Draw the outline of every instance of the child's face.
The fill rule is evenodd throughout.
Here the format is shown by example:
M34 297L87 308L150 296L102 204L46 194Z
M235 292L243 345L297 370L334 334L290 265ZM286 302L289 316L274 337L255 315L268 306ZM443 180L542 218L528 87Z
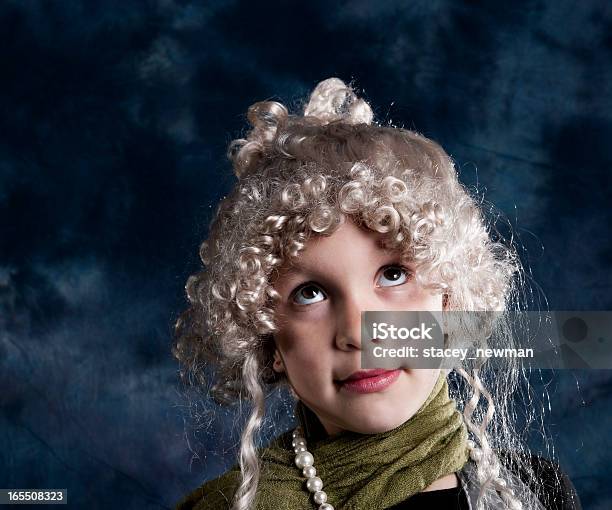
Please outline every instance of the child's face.
M310 240L293 267L283 266L273 286L283 296L277 309L279 331L274 334L277 349L274 356L274 370L285 372L293 389L302 401L315 412L330 435L346 429L362 433L383 432L399 426L415 414L431 392L440 370L418 369L402 369L391 384L377 391L363 393L349 390L340 381L361 369L361 312L368 310L442 310L442 295L431 293L418 285L410 271L402 270L398 253L383 249L379 244L379 234L359 228L351 221L346 221L329 237L318 236Z

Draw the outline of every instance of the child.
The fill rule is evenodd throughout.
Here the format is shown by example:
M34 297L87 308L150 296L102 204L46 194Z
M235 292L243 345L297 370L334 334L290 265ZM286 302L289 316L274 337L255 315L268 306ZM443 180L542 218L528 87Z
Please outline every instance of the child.
M374 124L371 107L336 77L318 83L302 115L290 115L283 105L271 101L255 103L247 112L252 131L230 145L230 157L239 182L220 205L200 254L207 269L189 278L186 288L191 307L177 322L175 354L190 375L203 379L203 366L213 366L216 373L210 396L223 405L245 398L254 404L241 438L239 463L224 475L203 485L177 505L179 509L289 509L350 510L439 508L580 509L580 504L571 483L554 464L529 454L514 429L509 409L510 396L517 387L520 370L510 364L487 380L486 371L459 361L452 371L435 369L362 370L360 312L367 310L476 310L504 312L516 308L522 270L515 250L490 238L479 208L459 182L451 160L438 144L412 131ZM266 448L258 452L253 442L265 412L265 394L271 387L286 383L296 398L297 429L280 435ZM487 412L478 410L482 395Z

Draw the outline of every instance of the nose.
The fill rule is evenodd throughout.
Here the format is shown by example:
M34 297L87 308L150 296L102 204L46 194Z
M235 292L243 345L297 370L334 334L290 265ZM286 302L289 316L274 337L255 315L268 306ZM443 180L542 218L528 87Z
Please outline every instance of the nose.
M336 328L335 343L338 349L346 351L357 350L361 350L361 312L367 310L362 303L352 297L347 297L339 303L335 312L337 317Z

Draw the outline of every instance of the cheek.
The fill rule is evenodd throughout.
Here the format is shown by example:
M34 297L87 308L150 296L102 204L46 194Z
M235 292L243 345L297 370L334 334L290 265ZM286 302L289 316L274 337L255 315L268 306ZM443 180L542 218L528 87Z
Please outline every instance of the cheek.
M419 401L419 406L423 403L430 394L437 380L440 373L440 369L416 369L407 371L407 376L410 382L414 398Z
M284 361L290 377L294 379L308 377L308 374L316 374L326 370L331 362L331 355L328 336L324 330L313 323L306 327L300 327L286 328L277 338L277 344L282 352Z
M329 357L322 347L314 342L307 341L301 342L293 342L290 348L285 351L285 360L289 367L289 368L308 369L318 369L322 368Z
M332 370L329 357L322 355L321 350L314 350L307 348L295 348L286 354L285 359L286 374L295 392L302 398L307 400L323 394L329 382L333 381Z

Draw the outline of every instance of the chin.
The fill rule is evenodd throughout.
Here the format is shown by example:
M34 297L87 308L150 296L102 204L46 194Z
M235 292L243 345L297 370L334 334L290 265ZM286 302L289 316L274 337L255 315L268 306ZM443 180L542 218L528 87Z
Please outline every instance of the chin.
M351 425L350 429L361 434L374 434L386 432L398 427L410 418L410 416L405 416L391 415L388 413L378 413L374 411L365 415L356 416Z

